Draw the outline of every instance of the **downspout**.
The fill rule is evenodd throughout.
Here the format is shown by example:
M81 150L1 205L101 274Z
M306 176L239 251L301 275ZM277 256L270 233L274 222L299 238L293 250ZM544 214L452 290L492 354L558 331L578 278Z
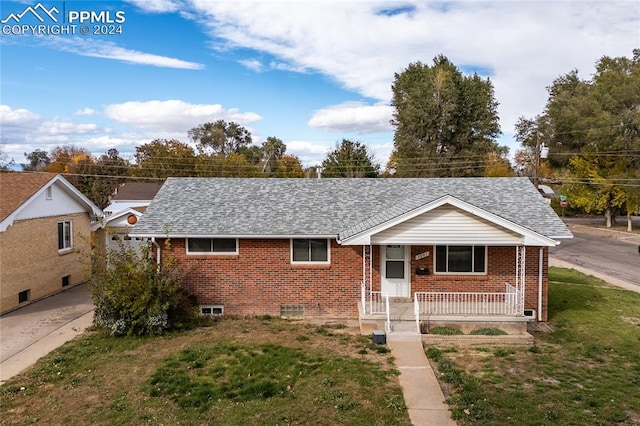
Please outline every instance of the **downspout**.
M543 256L544 248L540 246L539 253L539 266L538 289L538 321L542 321L542 307L543 285Z
M161 249L160 245L156 242L155 237L151 237L151 242L156 248L156 257L158 268L159 269L161 265Z

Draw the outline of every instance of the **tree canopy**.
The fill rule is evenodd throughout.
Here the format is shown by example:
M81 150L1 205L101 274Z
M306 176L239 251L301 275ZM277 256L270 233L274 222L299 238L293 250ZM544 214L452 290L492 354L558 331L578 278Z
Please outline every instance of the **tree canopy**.
M516 137L527 151L543 142L550 147L548 166L551 173L565 183L563 190L569 194L569 204L588 212L604 213L609 226L616 210L625 207L628 212L638 209L637 193L640 189L640 49L635 49L632 58L621 57L613 58L604 56L596 64L596 71L589 80L580 79L576 69L555 79L548 89L549 96L544 111L533 119L521 118L516 127Z
M483 79L477 75L464 76L457 67L444 56L440 55L434 58L432 67L420 62L410 64L403 72L395 75L392 104L395 108L392 123L396 128L394 139L394 159L395 175L401 177L482 176L485 171L486 161L490 152L504 158L508 148L497 145L496 138L501 134L497 111L498 102L494 99L494 89L490 79Z
M221 154L226 156L232 153L237 152L240 147L249 145L252 141L250 132L245 128L234 122L227 122L223 120L218 120L214 123L208 122L200 125L189 130L188 135L197 145L198 151L203 154Z
M165 178L171 176L177 177L194 176L196 155L194 149L189 145L174 139L169 140L163 139L156 139L148 143L136 147L136 151L135 155L137 166L135 169L135 176L148 177Z
M336 143L335 149L329 152L322 164L322 176L327 177L360 178L366 177L370 178L378 177L380 166L374 160L373 155L368 152L366 145L358 141L352 141L344 138L340 144Z

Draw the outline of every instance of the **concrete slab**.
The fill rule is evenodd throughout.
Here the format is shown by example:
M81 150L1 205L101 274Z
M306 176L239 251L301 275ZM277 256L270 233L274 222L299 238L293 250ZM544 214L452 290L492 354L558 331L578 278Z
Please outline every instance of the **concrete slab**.
M406 335L397 336L390 334L387 338L388 344L395 359L396 366L400 372L399 381L402 388L405 401L411 421L416 426L453 426L457 423L451 419L450 412L434 372L427 359L421 341L421 336L416 334L412 336Z
M79 285L11 312L0 317L0 384L32 365L40 358L67 341L72 339L81 333L92 324L94 308L87 285Z

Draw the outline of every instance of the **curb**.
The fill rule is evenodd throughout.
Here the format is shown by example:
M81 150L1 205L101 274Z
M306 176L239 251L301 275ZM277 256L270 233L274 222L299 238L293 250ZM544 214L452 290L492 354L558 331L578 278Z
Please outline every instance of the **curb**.
M549 256L549 266L561 267L564 268L573 269L588 275L591 275L604 281L614 286L622 288L626 290L632 291L640 293L640 286L635 285L631 283L606 275L590 269L562 260Z

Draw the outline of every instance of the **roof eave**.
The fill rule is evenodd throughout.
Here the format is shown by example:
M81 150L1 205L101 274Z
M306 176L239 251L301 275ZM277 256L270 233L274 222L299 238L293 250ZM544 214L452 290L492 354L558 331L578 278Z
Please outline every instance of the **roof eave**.
M510 221L478 207L450 195L445 195L435 200L380 224L345 238L339 238L338 243L342 245L361 245L371 244L371 237L376 234L413 218L447 204L454 206L483 219L519 234L523 237L523 245L547 246L552 247L560 244L552 238L533 231L523 226Z

